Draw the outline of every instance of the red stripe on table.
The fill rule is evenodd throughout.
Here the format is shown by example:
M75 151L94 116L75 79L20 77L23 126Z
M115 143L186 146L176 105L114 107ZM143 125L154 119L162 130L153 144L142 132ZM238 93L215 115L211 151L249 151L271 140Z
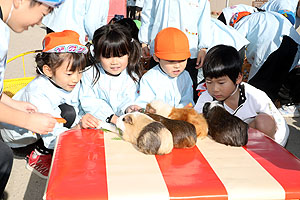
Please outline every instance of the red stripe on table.
M267 171L277 180L284 189L286 194L286 199L300 199L300 160L293 155L285 149L276 143L271 139L265 136L260 132L254 129L249 129L249 133L248 144L244 147L247 152Z
M207 198L222 199L227 199L227 193L225 188L206 160L196 146L190 149L173 149L172 153L165 155L155 155L160 168L162 174L167 186L171 199L189 199L203 199Z
M69 197L72 193L72 200L79 199L85 199L88 194L90 200L95 199L107 199L108 197L107 193L106 170L105 154L104 145L103 132L98 130L84 130L68 131L62 134L59 138L58 145L56 148L56 155L53 161L52 171L49 179L47 192L46 195L46 199L49 200L57 199L62 200ZM82 162L78 157L82 158L86 162Z

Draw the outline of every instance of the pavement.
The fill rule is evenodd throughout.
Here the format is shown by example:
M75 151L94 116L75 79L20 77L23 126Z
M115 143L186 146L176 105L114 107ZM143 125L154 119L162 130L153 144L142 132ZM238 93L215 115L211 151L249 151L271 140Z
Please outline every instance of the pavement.
M26 162L24 158L15 157L11 174L8 184L5 190L5 200L41 200L43 196L45 190L46 184L46 180L39 177L30 171L25 168ZM43 38L45 35L45 31L42 26L35 26L34 28L30 28L29 30L22 33L21 34L11 33L11 38L9 50L8 54L8 58L10 58L24 52L32 50L41 49L42 47L41 43ZM300 158L300 118L286 118L290 129L290 136L286 148L289 151L297 157ZM22 59L18 58L7 65L7 69L5 73L5 78L8 79L15 78L19 78L24 76L22 68ZM35 69L34 54L25 55L26 76L35 76Z

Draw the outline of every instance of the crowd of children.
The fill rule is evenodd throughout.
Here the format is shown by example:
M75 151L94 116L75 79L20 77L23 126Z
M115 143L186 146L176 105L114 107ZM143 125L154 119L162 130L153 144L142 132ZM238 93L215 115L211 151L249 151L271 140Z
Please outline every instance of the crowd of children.
M296 105L299 101L299 79L300 37L294 26L298 18L298 1L292 0L278 7L280 0L270 0L263 8L255 8L245 5L239 5L224 9L218 20L211 18L209 0L184 1L180 0L146 0L143 6L129 5L128 14L131 18L140 19L134 15L142 9L140 27L136 27L132 19L117 19L107 25L108 2L101 1L101 12L94 10L98 8L89 1L66 1L61 7L56 9L43 21L50 31L44 38L42 52L36 55L36 65L37 77L11 99L3 93L3 81L9 37L9 28L16 32L21 32L31 25L41 23L42 18L64 1L60 0L23 0L27 3L22 5L21 0L0 1L0 29L1 33L0 58L0 132L4 143L0 140L0 196L3 192L12 166L12 153L9 147L18 148L33 144L35 148L28 157L27 167L42 177L47 178L51 163L51 159L57 136L68 129L97 128L100 121L115 124L119 116L145 108L146 104L153 100L161 100L175 107L181 108L191 104L200 113L205 102L216 100L222 102L226 110L275 140L280 145L285 146L289 135L289 129L281 113L286 107L279 109L275 107L276 100L295 107L294 114L298 112ZM248 83L244 82L242 67L245 55L251 66ZM150 67L145 70L142 59L151 57ZM67 15L72 17L73 21L64 21L67 9L73 11ZM66 123L57 123L56 118L64 118ZM30 12L28 18L24 17L24 12ZM284 101L282 96L287 94L288 100ZM92 44L84 45L88 40L92 40Z

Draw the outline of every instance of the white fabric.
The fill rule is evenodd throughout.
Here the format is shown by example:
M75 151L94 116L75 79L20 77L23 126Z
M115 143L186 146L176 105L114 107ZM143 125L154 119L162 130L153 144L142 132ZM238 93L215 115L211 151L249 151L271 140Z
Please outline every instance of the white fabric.
M280 10L287 10L291 11L296 14L296 10L298 3L299 0L270 0L267 2L262 6L261 5L261 9L268 11L273 11L278 12Z
M140 94L136 100L135 104L145 108L147 103L151 102L153 100L161 100L168 104L172 106L182 108L190 103L194 104L193 99L193 90L192 85L193 85L192 81L188 72L184 70L178 77L173 78L169 76L164 72L160 69L159 64L146 73L141 79L140 84Z
M133 0L127 0L127 6L135 6L135 1Z
M0 40L0 95L2 95L3 89L3 84L5 71L6 65L8 48L10 36L10 31L8 26L0 19L0 31L1 35Z
M86 34L91 41L95 30L106 24L107 24L107 20L109 8L109 0L65 0L65 2L57 8L54 9L53 12L44 17L42 23L49 28L56 32L66 30L72 30L77 32L80 36L80 42L85 44L85 40Z
M75 120L72 126L76 125L80 120L79 111L79 99L78 97L80 85L79 82L72 91L68 92L55 86L49 81L47 77L40 75L33 80L29 84L14 95L13 99L23 101L29 102L36 106L39 112L44 113L48 113L55 117L61 118L61 111L58 106L64 103L66 103L74 107L77 115ZM32 133L31 131L3 123L1 125L3 129L1 129L1 134L4 140L9 146L14 147L20 147L28 145L28 141L34 142L38 136ZM55 144L57 136L67 130L69 129L65 127L64 128L62 123L57 123L54 128L53 132L51 132L46 135L41 135L44 142L45 147L50 149L54 149Z
M150 52L152 56L154 52L154 40L158 32L163 29L167 27L174 27L179 29L183 31L187 36L189 40L189 45L191 54L191 58L196 58L198 51L202 48L207 48L210 46L212 39L210 20L211 17L210 12L210 4L208 0L146 0L144 4L141 16L141 27L139 33L139 39L141 43L150 44Z
M92 84L94 76L96 73L95 67L91 67L91 68L83 73L82 79L82 86L80 90L80 99L83 110L87 113L91 114L100 120L105 121L110 115L115 114L118 116L124 114L125 110L128 106L133 104L138 94L138 85L128 74L126 69L122 71L121 75L115 76L107 75L103 69L99 66L100 72L100 77L94 86Z
M267 59L269 55L278 49L281 44L284 35L288 36L294 40L298 44L300 44L300 37L299 35L287 18L280 14L275 12L256 12L243 18L234 25L234 28L248 40L251 42L247 47L246 52L247 60L251 65L251 69L249 75L249 80L253 77ZM299 49L295 58L294 63L291 67L290 71L294 68L299 61Z
M245 92L246 100L242 105L241 103L241 108L236 109L238 110L233 110L224 103L225 109L232 114L236 112L235 116L239 117L241 119L247 123L249 123L251 119L260 113L266 113L274 118L277 126L277 130L275 134L275 141L283 146L286 144L289 134L289 129L285 120L278 110L267 95L262 91L254 87L247 83L242 83L245 87ZM207 102L211 102L213 99L207 91L204 91L200 96L194 108L197 112L202 113L203 106Z
M235 13L239 12L246 11L251 13L259 11L257 9L257 8L247 5L241 4L237 4L239 5L235 5L228 7L224 8L222 11L223 14L225 18L226 24L229 25L230 20Z
M143 8L144 2L144 0L136 0L135 5L136 6L142 8Z

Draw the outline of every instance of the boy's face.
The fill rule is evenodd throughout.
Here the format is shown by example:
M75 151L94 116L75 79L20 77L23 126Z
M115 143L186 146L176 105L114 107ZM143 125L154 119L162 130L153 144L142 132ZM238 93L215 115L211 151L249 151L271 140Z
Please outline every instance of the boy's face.
M176 61L168 60L159 59L155 56L154 58L160 65L163 71L171 77L178 77L183 71L186 67L187 62L186 58L185 60Z
M14 7L11 14L11 17L7 23L10 28L15 32L19 33L25 31L23 30L28 30L28 26L33 26L41 23L43 17L49 13L52 9L52 8L44 4L37 3L32 6L30 6L31 0L14 0L13 3L14 3Z
M204 80L206 80L206 84L208 92L210 95L219 101L221 101L225 100L229 97L230 97L233 92L234 92L236 88L236 84L227 76L221 76L223 77L215 78L210 78L208 77Z

